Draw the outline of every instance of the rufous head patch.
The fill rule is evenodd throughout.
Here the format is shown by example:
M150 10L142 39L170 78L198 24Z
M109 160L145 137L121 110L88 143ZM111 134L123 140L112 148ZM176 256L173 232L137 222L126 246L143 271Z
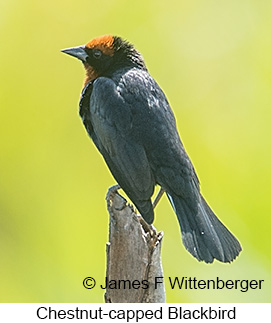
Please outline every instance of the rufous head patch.
M114 37L111 35L106 35L95 38L86 44L86 47L90 49L98 49L102 51L105 55L113 56L114 54L114 47L113 49Z

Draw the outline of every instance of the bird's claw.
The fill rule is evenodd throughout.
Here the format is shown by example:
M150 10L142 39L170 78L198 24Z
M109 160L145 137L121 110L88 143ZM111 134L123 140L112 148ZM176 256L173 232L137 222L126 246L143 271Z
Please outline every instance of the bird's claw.
M158 239L157 231L155 227L151 224L150 225L146 222L142 216L139 216L139 221L142 227L146 234L148 239L152 242L152 243L153 248L156 244Z

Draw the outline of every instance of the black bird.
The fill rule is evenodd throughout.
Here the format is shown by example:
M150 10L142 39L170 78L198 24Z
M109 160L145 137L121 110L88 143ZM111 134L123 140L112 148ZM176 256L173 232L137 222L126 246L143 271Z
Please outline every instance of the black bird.
M222 262L231 262L237 257L241 250L239 242L219 220L208 205L200 192L199 181L194 168L184 148L177 131L174 115L162 90L148 72L141 54L128 42L117 36L107 35L96 38L83 46L66 49L62 51L83 61L86 72L86 76L80 102L80 115L87 131L96 146L104 158L111 172L118 183L135 205L147 223L151 224L155 218L151 199L156 183L164 189L177 216L182 234L182 240L186 249L200 261L211 263L216 259Z

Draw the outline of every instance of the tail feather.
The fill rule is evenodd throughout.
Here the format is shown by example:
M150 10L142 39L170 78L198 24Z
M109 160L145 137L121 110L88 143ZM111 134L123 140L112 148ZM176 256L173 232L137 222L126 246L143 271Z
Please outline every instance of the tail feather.
M222 262L231 262L237 257L241 250L241 247L238 241L224 225L220 221L213 212L202 196L200 197L198 207L196 212L190 208L188 202L184 199L176 195L171 195L167 194L172 205L177 215L182 234L182 238L185 248L196 258L200 261L204 261L211 264L215 258L216 259Z

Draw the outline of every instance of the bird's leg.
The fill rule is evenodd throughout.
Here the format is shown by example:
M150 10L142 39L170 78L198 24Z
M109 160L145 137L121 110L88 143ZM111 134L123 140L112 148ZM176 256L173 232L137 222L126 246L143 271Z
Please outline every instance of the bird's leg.
M153 209L155 208L163 195L163 193L166 191L161 187L159 191L154 200L152 206L153 204Z
M139 220L142 226L146 233L149 233L151 238L153 238L157 236L157 232L153 224L148 224L141 215L139 219ZM161 186L160 189L158 193L154 199L153 204L152 202L153 209L155 208L163 195L163 194L165 191Z

